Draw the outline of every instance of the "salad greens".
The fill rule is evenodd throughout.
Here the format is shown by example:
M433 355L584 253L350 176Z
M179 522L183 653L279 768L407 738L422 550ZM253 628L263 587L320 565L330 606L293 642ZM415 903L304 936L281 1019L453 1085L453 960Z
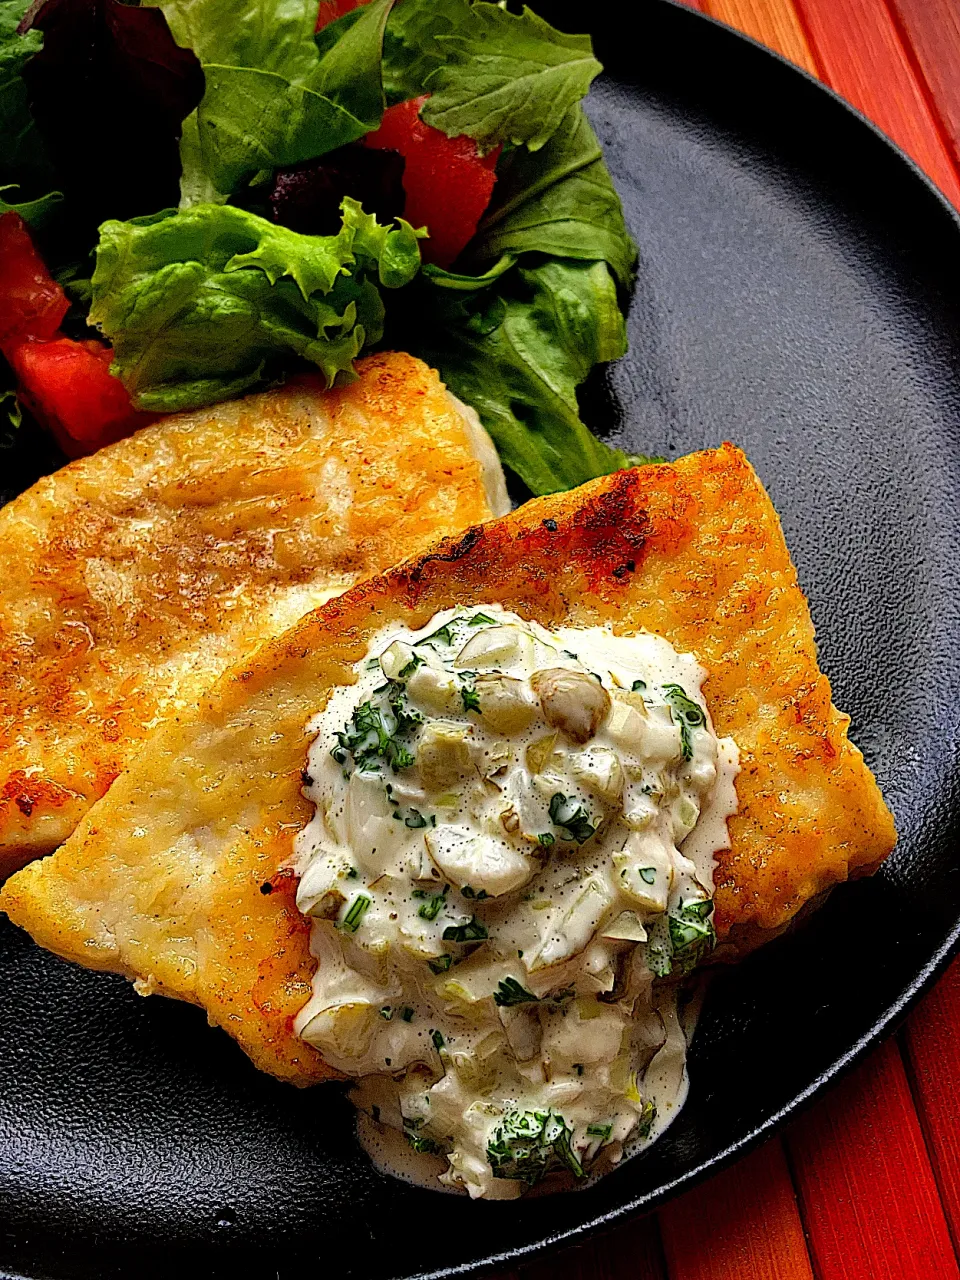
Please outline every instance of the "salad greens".
M23 20L32 24L22 39L39 48L20 73L30 113L56 175L56 185L71 199L70 222L82 225L83 235L92 237L100 220L152 213L177 200L180 169L178 145L183 119L194 109L203 92L203 74L193 52L175 44L160 10L109 0L46 0L39 8L33 5ZM70 127L82 103L83 126Z
M205 72L206 88L196 112L186 122L181 150L183 164L182 203L189 205L200 201L225 200L261 173L310 159L358 139L379 124L385 104L379 70L384 28L393 0L378 0L357 10L358 18L321 57L313 37L317 16L316 0L161 0L160 6L177 42L193 50Z
M371 0L315 33L318 0L164 0L138 5L112 0L49 0L28 10L26 0L0 0L0 122L6 141L0 172L0 214L14 208L46 236L54 270L71 274L73 298L92 298L88 319L115 347L114 367L138 408L164 412L208 405L264 385L305 364L321 369L329 384L351 378L354 358L382 340L433 363L454 393L477 409L504 461L536 494L560 490L631 463L629 457L592 436L581 419L577 391L594 366L619 358L627 348L622 303L632 283L637 251L581 100L600 69L587 36L559 33L534 13L483 0ZM316 235L282 225L283 205L269 196L287 173L312 183L326 155L339 175L360 171L342 160L380 123L387 107L416 99L422 120L448 138L467 137L495 168L493 199L464 252L449 271L420 261L423 228L374 218L346 185L336 234ZM90 101L111 130L111 143L77 137L62 125L79 100ZM95 239L96 267L87 285L81 268Z
M483 150L505 143L537 150L548 140L569 107L579 102L602 67L592 55L590 37L560 34L529 10L517 16L494 4L463 5L454 32L437 37L445 58L425 83L431 95L424 109L423 118L449 136L467 135L477 141Z
M417 233L403 221L394 229L383 227L349 198L343 201L343 226L336 236L304 236L230 205L201 205L125 222L107 222L101 226L90 318L114 343L116 370L142 407L164 413L209 404L239 394L276 375L289 355L299 356L320 368L331 384L339 373L348 373L365 343L378 341L382 334L384 309L379 287L395 290L412 279L420 267Z
M26 65L40 51L43 41L39 31L31 30L20 36L17 30L28 8L29 0L0 0L0 128L3 138L3 148L0 157L0 178L5 182L23 183L27 190L38 193L53 186L55 175L42 138L29 108L27 90L23 75Z

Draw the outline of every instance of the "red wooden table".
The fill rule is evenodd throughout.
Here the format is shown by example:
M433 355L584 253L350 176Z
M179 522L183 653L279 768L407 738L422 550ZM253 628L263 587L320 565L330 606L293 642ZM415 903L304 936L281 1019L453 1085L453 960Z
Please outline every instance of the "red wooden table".
M960 1272L960 958L894 1037L885 1043L782 1134L723 1173L647 1218L523 1269L520 1280L541 1280L559 1275L572 1280L890 1280L953 1280ZM954 205L960 208L960 0L685 0L690 6L746 32L817 76L869 117L912 157Z

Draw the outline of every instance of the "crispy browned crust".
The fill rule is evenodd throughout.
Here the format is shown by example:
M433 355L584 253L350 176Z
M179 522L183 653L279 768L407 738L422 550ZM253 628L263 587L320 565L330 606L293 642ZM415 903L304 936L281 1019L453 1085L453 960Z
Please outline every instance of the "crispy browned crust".
M846 738L847 719L831 706L829 684L817 668L812 624L771 503L742 453L728 445L666 465L619 473L566 494L539 499L333 600L225 676L199 707L162 729L58 853L13 877L0 897L0 905L44 946L81 963L150 979L166 992L204 1005L212 1021L231 1030L258 1066L301 1084L328 1074L317 1054L292 1035L291 1020L309 990L308 926L276 885L296 832L310 815L299 780L309 740L304 727L337 683L349 682L373 632L394 621L418 628L442 607L496 602L549 626L612 624L617 631L652 630L699 658L711 673L703 688L719 734L734 736L740 748L739 813L730 821L731 849L719 858L716 919L721 937L741 934L755 941L779 929L809 900L839 881L875 868L896 842L893 821L859 752Z
M335 592L489 515L479 465L464 427L433 370L406 354L387 353L360 362L357 382L327 393L317 377L205 411L173 416L44 479L0 512L0 876L60 843L112 782L149 731L175 710L189 707L222 672Z

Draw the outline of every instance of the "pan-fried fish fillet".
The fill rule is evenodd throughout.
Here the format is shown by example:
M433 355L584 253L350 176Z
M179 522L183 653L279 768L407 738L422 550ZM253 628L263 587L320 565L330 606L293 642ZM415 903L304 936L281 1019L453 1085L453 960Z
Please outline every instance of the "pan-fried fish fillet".
M0 511L0 876L62 843L159 721L188 706L229 666L346 586L508 507L499 462L475 415L448 396L434 371L406 354L384 354L361 361L356 383L327 393L316 378L205 411L173 416L44 479Z
M817 669L813 628L772 504L742 453L728 445L666 465L619 473L566 494L543 498L333 600L233 670L193 710L160 730L60 851L14 876L0 896L0 905L42 945L83 965L126 973L152 989L200 1004L265 1070L303 1085L329 1074L317 1052L295 1038L290 1023L310 992L309 922L295 911L289 861L295 834L313 813L299 789L309 737L304 728L337 683L349 682L372 634L394 620L416 629L445 606L496 603L547 626L612 624L618 632L647 628L697 656L710 672L703 689L718 735L732 735L740 746L739 811L729 824L731 849L719 857L715 916L720 937L756 942L783 926L806 902L838 882L874 869L896 842L893 822L861 754L847 739L848 718L832 707L828 681Z

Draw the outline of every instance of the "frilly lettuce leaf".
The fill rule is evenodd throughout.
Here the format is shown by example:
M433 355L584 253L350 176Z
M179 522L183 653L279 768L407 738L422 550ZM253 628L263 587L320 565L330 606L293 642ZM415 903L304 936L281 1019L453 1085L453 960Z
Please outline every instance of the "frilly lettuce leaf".
M183 165L181 204L225 200L265 172L311 159L359 138L378 125L384 108L380 68L384 28L393 0L376 0L362 8L348 30L320 56L314 38L317 4L311 0L159 0L177 43L194 50L203 68L207 86L199 106L185 125L181 154Z
M432 294L423 310L431 319L426 329L405 325L405 331L416 334L414 352L439 369L450 390L477 410L504 461L536 495L559 491L631 464L627 455L594 437L580 419L576 391L594 365L620 357L626 350L625 324L618 305L616 285L605 263L552 259L516 264L508 255L478 280L426 267L418 291Z
M378 287L397 288L413 279L421 265L416 231L402 220L393 228L381 226L352 199L343 201L343 225L337 236L304 236L229 205L202 205L123 223L103 224L92 283L93 303L89 317L114 344L114 369L140 408L163 412L194 408L244 393L278 374L297 357L320 368L329 383L352 376L352 362L364 347L382 336L384 309Z

